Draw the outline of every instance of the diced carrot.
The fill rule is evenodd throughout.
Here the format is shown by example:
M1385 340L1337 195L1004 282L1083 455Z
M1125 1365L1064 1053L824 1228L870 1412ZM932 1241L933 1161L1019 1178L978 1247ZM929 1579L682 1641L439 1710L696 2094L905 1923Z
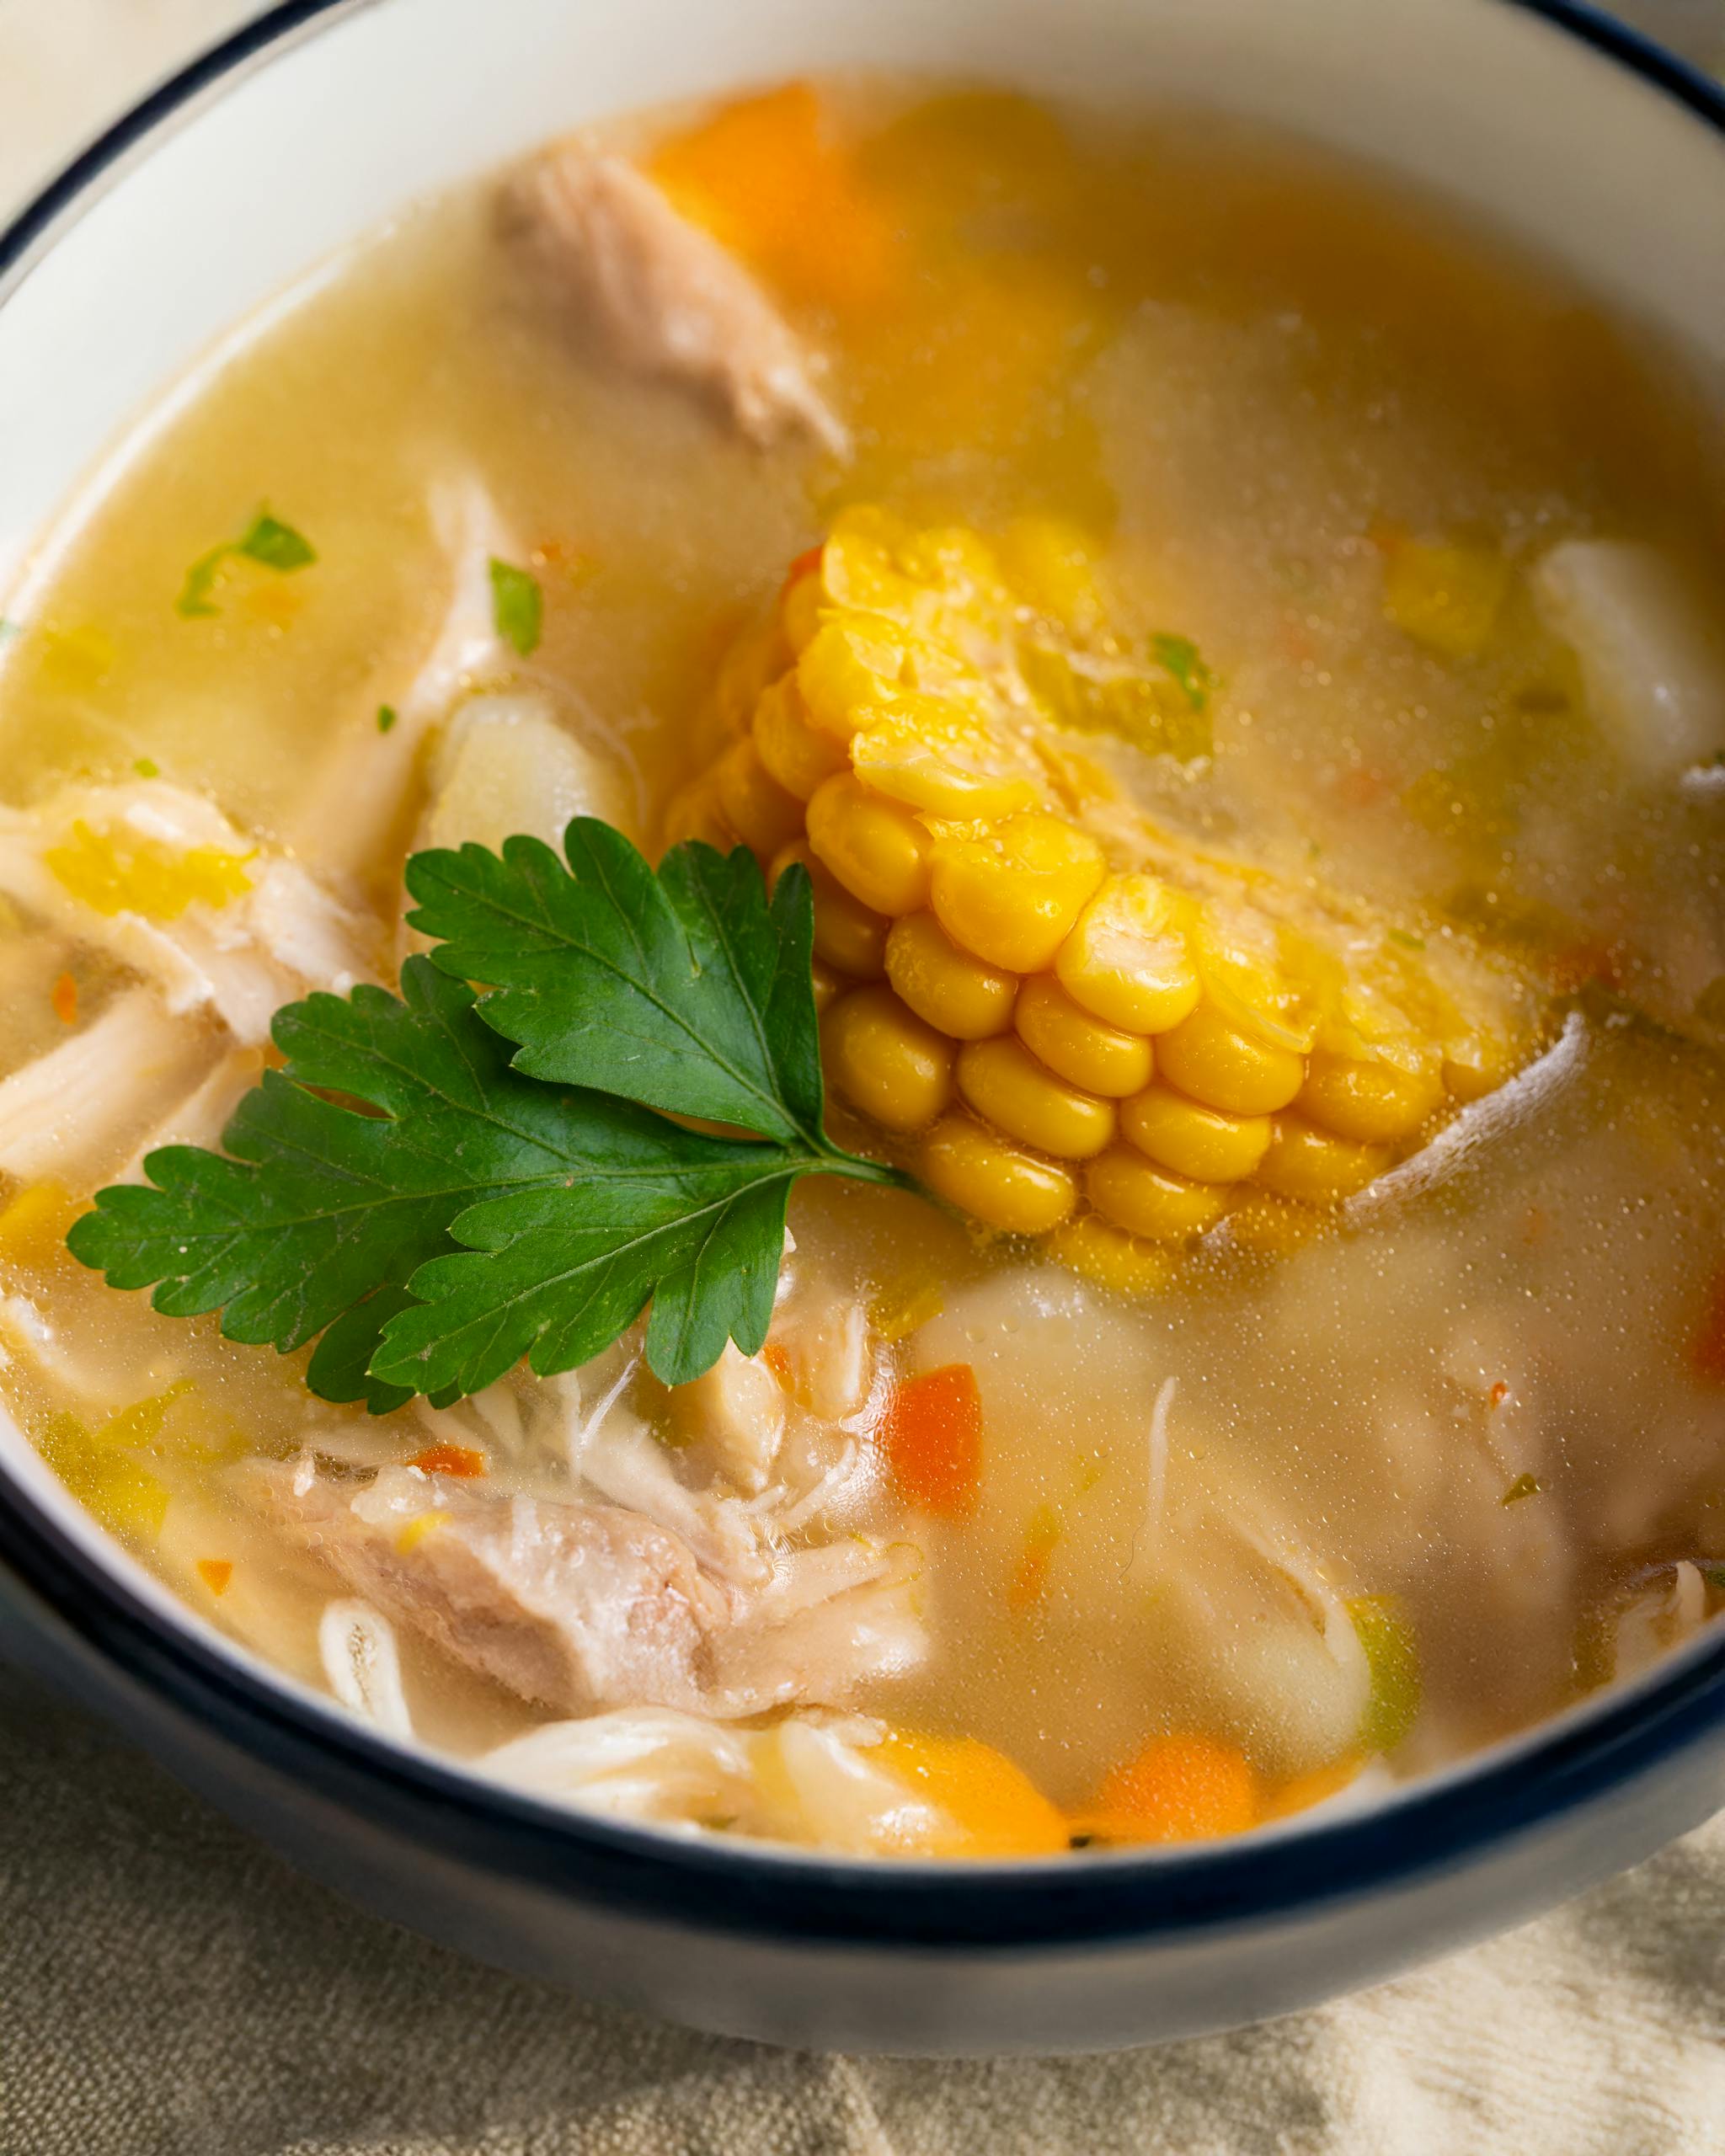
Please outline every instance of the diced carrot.
M1020 1559L1008 1588L1008 1604L1014 1612L1023 1612L1040 1601L1045 1593L1049 1567L1064 1528L1059 1508L1046 1502L1034 1509L1027 1525Z
M197 1561L195 1569L213 1595L220 1596L226 1591L231 1581L234 1568L232 1562L226 1560L206 1559Z
M937 1854L985 1859L1062 1853L1069 1847L1069 1830L1061 1814L1011 1758L974 1737L948 1738L895 1730L866 1756L900 1774L916 1793L948 1814L958 1830L957 1838L943 1841Z
M1710 1284L1701 1320L1691 1342L1690 1362L1696 1376L1714 1383L1725 1383L1725 1264L1717 1270Z
M830 138L815 90L805 82L728 104L703 122L660 143L650 160L650 173L675 205L793 300L859 314L881 304L892 291L897 250L895 237L880 203L863 185L851 154Z
M1257 1822L1260 1808L1257 1776L1237 1746L1197 1734L1168 1734L1151 1738L1132 1758L1105 1776L1091 1811L1073 1822L1076 1828L1105 1840L1161 1843L1213 1838L1242 1832Z
M972 1367L953 1363L921 1374L892 1387L877 1433L895 1483L906 1500L939 1517L964 1518L974 1509L979 1492L981 1465L982 1412L980 1397Z
M61 972L52 986L51 1002L55 1017L64 1025L70 1027L76 1025L78 1011L78 992L77 982L70 971Z
M780 589L780 600L804 577L816 574L820 569L825 545L823 542L806 549L793 560L782 580Z
M789 1351L780 1342L768 1341L761 1350L761 1359L768 1367L782 1386L789 1386L792 1379L793 1367Z
M1494 1382L1490 1390L1487 1404L1493 1410L1499 1406L1509 1395L1509 1388L1507 1381L1500 1380Z
M473 1478L484 1476L488 1470L487 1457L483 1451L449 1443L440 1443L425 1449L411 1459L409 1464L427 1474L439 1474L455 1478Z

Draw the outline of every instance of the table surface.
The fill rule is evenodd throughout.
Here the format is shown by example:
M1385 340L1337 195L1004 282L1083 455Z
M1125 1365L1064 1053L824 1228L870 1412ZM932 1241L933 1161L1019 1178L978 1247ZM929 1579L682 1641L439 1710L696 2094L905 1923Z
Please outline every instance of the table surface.
M1371 1993L1271 2026L1110 2059L949 2064L804 2058L686 2034L482 1969L360 1913L294 1873L106 1731L8 1671L0 1678L0 2156L552 2156L553 2152L857 2156L1065 2151L1111 2156L1716 2156L1725 2145L1725 1817L1621 1879L1535 1925ZM0 213L137 90L253 9L230 0L0 0ZM1622 11L1725 72L1725 0L1639 0Z

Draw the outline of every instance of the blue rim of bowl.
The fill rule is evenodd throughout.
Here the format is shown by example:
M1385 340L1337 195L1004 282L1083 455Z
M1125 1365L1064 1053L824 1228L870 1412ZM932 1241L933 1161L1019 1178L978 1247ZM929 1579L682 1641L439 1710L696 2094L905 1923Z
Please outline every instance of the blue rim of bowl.
M1487 1755L1343 1819L1316 1818L1277 1834L1193 1848L1002 1864L848 1861L724 1840L688 1841L583 1815L483 1781L454 1764L395 1747L197 1634L168 1622L120 1572L100 1563L0 1464L0 1566L97 1661L216 1742L299 1780L380 1828L483 1869L649 1919L775 1940L869 1949L1030 1950L1163 1941L1249 1925L1414 1884L1625 1787L1725 1728L1725 1637L1680 1656L1663 1674L1529 1734L1503 1758ZM376 0L284 0L151 92L61 172L0 235L0 305L40 246L159 128L301 33L362 11ZM1501 0L1587 43L1725 135L1725 88L1647 37L1578 0Z

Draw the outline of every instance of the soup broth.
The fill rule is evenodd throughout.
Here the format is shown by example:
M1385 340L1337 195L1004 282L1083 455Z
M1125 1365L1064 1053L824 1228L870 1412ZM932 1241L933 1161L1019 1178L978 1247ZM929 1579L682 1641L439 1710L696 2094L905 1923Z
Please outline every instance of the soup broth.
M1561 278L1369 173L1203 115L1119 121L969 88L839 80L638 120L402 214L219 354L62 546L0 652L0 1197L4 1401L77 1497L211 1622L352 1710L524 1786L622 1815L867 1854L1031 1854L1235 1832L1441 1764L1648 1664L1725 1605L1724 656L1703 597L1725 574L1720 415L1679 364ZM668 839L811 848L830 1129L858 1152L905 1163L949 1201L820 1176L799 1183L766 1345L675 1387L653 1375L637 1324L588 1365L373 1415L308 1392L306 1356L225 1339L217 1315L165 1315L72 1260L63 1238L92 1197L166 1141L210 1145L268 1062L273 1007L395 972L426 939L403 924L403 863L414 847L558 835L572 814L603 818L655 858ZM1282 955L1215 955L1193 979L1294 982L1241 1054L1293 1073L1279 1099L1209 1086L1187 1009L1161 1025L1085 997L1072 925L1106 871L1176 891L1172 947L1249 915ZM1082 889L1044 877L1060 955L988 894L977 949L960 932L975 858L1032 801L1097 859ZM875 787L857 749L879 712L823 731L815 639L865 616L904 658ZM953 675L1031 728L1000 768L951 754L921 798L924 711ZM760 763L797 755L871 823L858 849ZM916 953L961 969L975 1023L905 1016ZM1390 994L1396 1041L1343 1056L1323 1027ZM864 884L862 958L836 963Z

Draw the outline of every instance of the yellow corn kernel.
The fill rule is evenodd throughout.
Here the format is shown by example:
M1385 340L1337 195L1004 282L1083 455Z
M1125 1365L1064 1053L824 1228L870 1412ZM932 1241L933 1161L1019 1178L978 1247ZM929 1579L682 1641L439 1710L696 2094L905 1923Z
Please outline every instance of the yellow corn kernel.
M1065 1166L1010 1144L964 1114L949 1114L938 1122L923 1142L920 1166L922 1178L937 1196L1001 1232L1028 1235L1046 1234L1060 1225L1072 1212L1078 1196L1073 1177Z
M896 917L925 907L929 897L931 841L921 822L908 809L868 790L852 774L841 773L825 782L809 803L807 811L808 841L814 853L855 897L879 913Z
M899 563L897 554L910 536L910 528L891 512L872 504L859 504L840 513L820 550L820 578L824 597L830 606L907 619L921 594L918 584Z
M1365 1142L1396 1140L1412 1134L1442 1103L1443 1081L1434 1063L1408 1070L1385 1059L1365 1059L1339 1055L1321 1049L1313 1054L1295 1106L1310 1121L1343 1138Z
M811 980L817 1015L823 1013L848 983L831 968L817 957L811 963Z
M1066 520L1048 515L1026 515L1013 521L1003 536L1001 551L1005 567L1018 594L1039 612L1085 636L1103 627L1103 613L1093 546L1080 526Z
M846 753L838 741L809 726L793 672L763 689L756 702L752 722L752 739L764 767L785 791L805 803L823 782L846 767Z
M1125 1295L1148 1295L1167 1289L1178 1276L1178 1262L1164 1243L1148 1241L1123 1231L1094 1214L1087 1214L1067 1224L1051 1237L1048 1248L1054 1259L1099 1285Z
M1161 1076L1188 1097L1232 1115L1251 1116L1269 1113L1287 1106L1298 1093L1305 1075L1305 1058L1289 1049L1268 1046L1236 1030L1206 996L1182 1022L1156 1039L1156 1058Z
M792 664L793 655L776 621L770 621L744 632L732 645L720 665L714 685L713 707L728 734L741 734L748 728L757 700L766 685Z
M812 564L807 571L788 580L781 595L778 615L785 640L793 653L801 654L818 632L820 625L823 595L818 568Z
M1112 1103L1067 1084L1044 1065L1015 1038L1002 1037L966 1043L958 1053L957 1081L959 1092L971 1107L1007 1134L1064 1159L1085 1159L1099 1152L1114 1137L1116 1114Z
M953 1090L953 1044L910 1011L888 986L879 985L853 990L834 1002L820 1022L822 1059L830 1082L851 1104L889 1129L906 1132L927 1128L949 1104Z
M1121 1134L1154 1162L1173 1173L1202 1182L1228 1183L1249 1176L1261 1161L1272 1138L1272 1124L1268 1116L1239 1117L1214 1110L1167 1086L1157 1085L1123 1102L1119 1111Z
M409 1555L425 1540L450 1523L452 1515L448 1510L434 1508L424 1512L409 1520L394 1537L394 1550L401 1556Z
M1248 1040L1301 1056L1311 1051L1319 1026L1320 1007L1313 979L1292 977L1284 963L1283 937L1273 922L1254 908L1221 909L1213 903L1199 912L1191 943L1204 1001L1211 1004L1227 1025Z
M813 947L815 956L839 973L857 981L877 979L883 975L888 921L857 901L812 854L806 843L798 841L782 850L772 863L771 879L773 883L792 862L800 862L810 876L814 897Z
M1188 943L1186 924L1189 909L1158 879L1148 874L1109 876L1085 907L1055 959L1055 969L1061 984L1076 1002L1107 1023L1135 1033L1160 1034L1187 1017L1199 1001L1199 985Z
M875 616L846 615L827 619L798 658L797 680L809 724L846 746L867 715L890 703L896 695L909 645L908 634Z
M1020 1037L1042 1063L1073 1085L1108 1097L1118 1098L1137 1092L1148 1084L1154 1067L1151 1042L1143 1036L1108 1026L1076 1004L1052 975L1039 974L1023 984L1014 1012L1014 1026Z
M1387 1146L1359 1143L1322 1131L1298 1115L1286 1114L1277 1117L1274 1134L1255 1176L1259 1186L1279 1196L1318 1204L1338 1201L1362 1189L1391 1163L1391 1155Z
M1329 1217L1309 1206L1263 1192L1248 1192L1231 1209L1226 1217L1227 1235L1244 1250L1265 1257L1288 1255L1330 1230Z
M1514 1075L1516 1059L1508 1043L1481 1034L1446 1043L1441 1071L1443 1084L1451 1097L1465 1104L1485 1097Z
M751 739L745 737L734 744L714 768L714 788L720 814L741 840L757 853L772 856L801 833L804 804L779 784L766 770Z
M665 810L662 827L665 848L692 841L703 842L729 854L740 842L718 808L713 775L708 772L677 792Z
M1059 818L1035 813L1011 817L990 831L946 839L935 847L932 884L933 910L953 940L989 963L1018 972L1039 972L1049 965L1105 873L1105 859L1093 839Z
M1035 807L1044 791L1022 750L991 723L984 712L959 696L912 690L903 692L891 705L867 714L849 749L853 768L875 790L928 814L952 819L992 819Z
M950 1738L895 1729L864 1756L900 1777L916 1801L936 1807L946 1822L931 1843L913 1845L948 1857L995 1860L1063 1854L1071 1846L1065 1819L1017 1765L995 1749L971 1737ZM885 1846L899 1845L890 1831Z
M1086 1173L1086 1189L1092 1203L1113 1223L1132 1235L1158 1241L1183 1241L1203 1232L1220 1218L1226 1203L1222 1187L1168 1174L1129 1145L1117 1144L1090 1163Z
M956 946L931 911L921 911L895 921L888 937L885 954L886 974L901 998L918 1015L943 1033L959 1040L981 1039L1002 1033L1010 1027L1019 985L1017 975L987 964Z

